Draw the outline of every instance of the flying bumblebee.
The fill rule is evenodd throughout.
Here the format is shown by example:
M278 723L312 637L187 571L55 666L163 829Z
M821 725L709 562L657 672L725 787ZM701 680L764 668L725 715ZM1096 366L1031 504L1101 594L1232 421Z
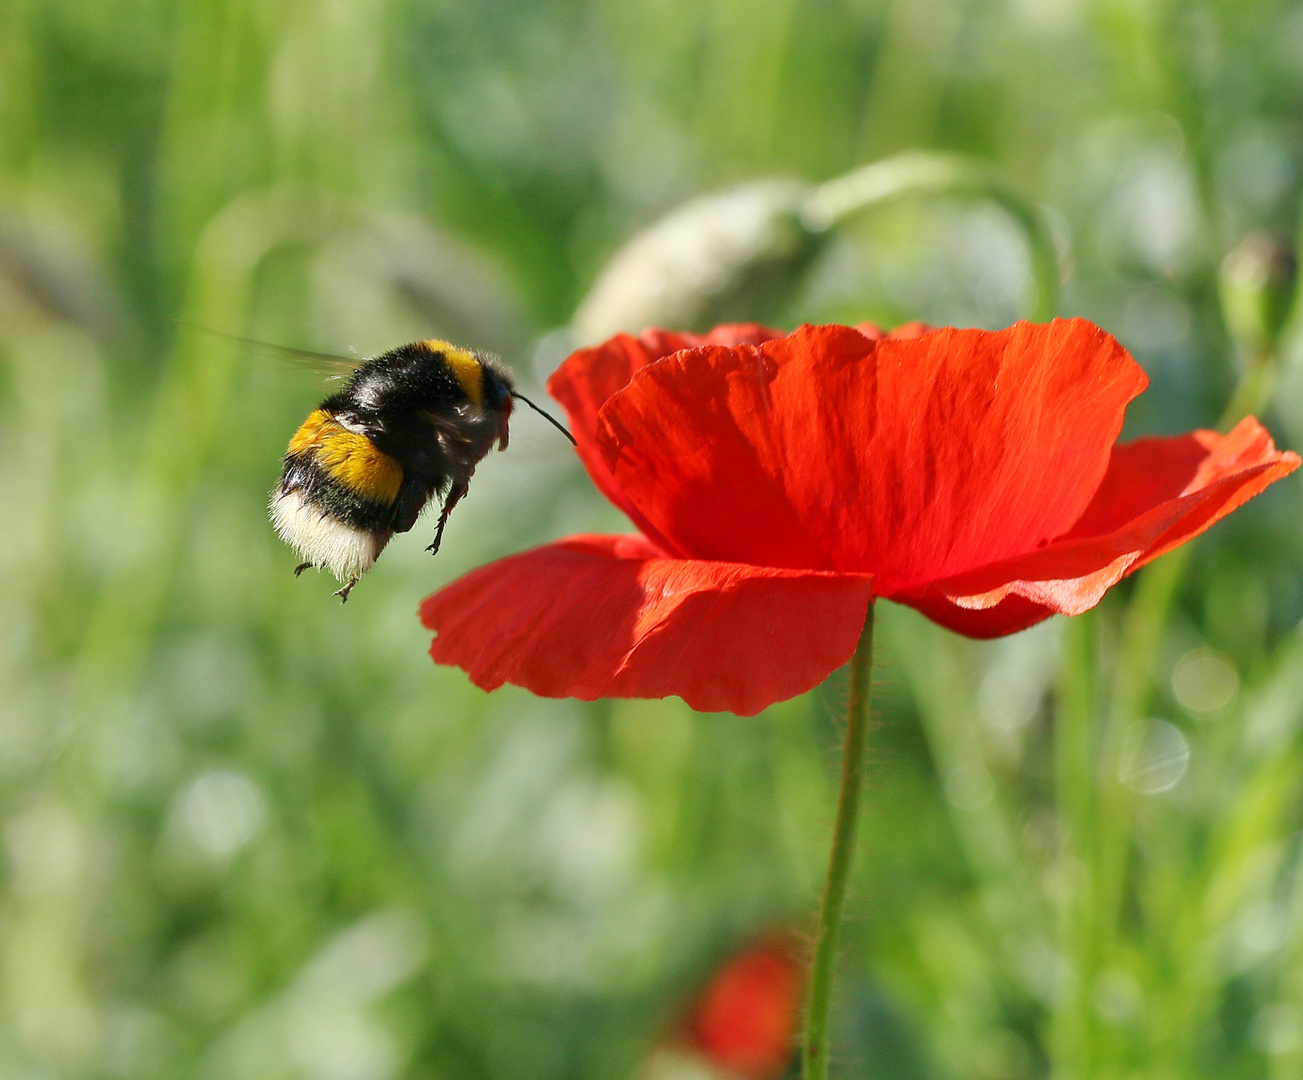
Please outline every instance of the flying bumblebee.
M508 446L508 424L515 399L525 402L575 441L559 422L515 390L510 372L495 359L436 339L404 345L357 365L344 389L320 402L291 439L279 482L270 496L269 513L277 533L305 559L294 571L327 568L343 585L336 593L344 602L362 574L367 573L394 534L411 530L425 506L438 496L442 503L433 541L426 550L437 553L450 512L465 495L476 466L496 444L500 451Z

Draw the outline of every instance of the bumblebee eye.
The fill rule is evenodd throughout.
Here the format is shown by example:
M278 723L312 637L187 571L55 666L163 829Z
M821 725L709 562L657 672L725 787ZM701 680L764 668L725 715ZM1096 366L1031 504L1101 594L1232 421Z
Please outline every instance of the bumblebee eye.
M512 402L512 390L504 383L497 380L489 380L485 396L485 405L490 409L507 413L511 412Z

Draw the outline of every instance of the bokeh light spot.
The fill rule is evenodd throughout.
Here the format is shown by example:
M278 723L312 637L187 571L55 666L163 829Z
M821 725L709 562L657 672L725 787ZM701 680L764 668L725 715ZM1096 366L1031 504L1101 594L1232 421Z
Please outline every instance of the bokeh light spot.
M1208 648L1198 648L1185 653L1177 663L1172 676L1172 690L1178 702L1186 709L1195 713L1213 712L1229 704L1239 690L1239 679L1236 670L1224 656Z
M186 833L193 843L205 853L217 859L230 858L249 842L262 826L265 816L264 800L257 786L244 774L226 770L218 770L202 775L193 781L181 798L181 817Z
M1152 718L1135 736L1123 759L1123 765L1119 773L1119 780L1140 794L1151 795L1169 791L1179 783L1188 770L1190 754L1189 742L1183 732L1168 721Z

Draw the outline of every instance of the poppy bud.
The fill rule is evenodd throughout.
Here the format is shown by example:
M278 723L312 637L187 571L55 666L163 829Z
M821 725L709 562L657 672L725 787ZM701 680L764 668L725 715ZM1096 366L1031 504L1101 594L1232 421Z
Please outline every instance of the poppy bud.
M817 248L818 240L801 224L800 211L811 188L797 181L769 180L744 184L688 202L636 235L611 258L576 311L572 325L580 341L597 341L623 329L636 333L653 324L705 329L715 322L754 318L781 303Z
M1284 238L1270 232L1256 232L1246 237L1227 254L1220 267L1219 282L1223 317L1229 333L1243 358L1273 345L1288 316L1294 295L1297 261L1293 249Z

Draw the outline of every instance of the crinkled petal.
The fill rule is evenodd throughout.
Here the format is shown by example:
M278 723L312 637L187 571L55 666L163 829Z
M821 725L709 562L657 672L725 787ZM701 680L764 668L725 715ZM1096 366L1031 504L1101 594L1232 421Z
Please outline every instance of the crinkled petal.
M421 620L436 633L430 652L436 662L462 666L477 685L489 691L509 681L546 697L681 697L696 710L749 714L813 688L850 657L861 632L873 588L867 577L668 558L644 537L576 536L497 561L470 573L424 601Z
M893 598L915 606L936 621L970 636L989 637L1023 628L1014 624L1039 612L1078 614L1096 605L1110 586L1158 556L1191 539L1300 465L1297 454L1277 451L1265 429L1251 416L1225 436L1207 430L1176 437L1143 439L1114 449L1108 474L1078 524L1063 538L1042 548Z
M904 591L1026 552L1066 532L1081 516L1104 477L1127 403L1147 385L1145 375L1113 338L1084 320L1059 320L1046 325L1021 323L999 332L943 329L912 338L875 340L846 326L807 327L756 347L705 347L677 353L636 373L599 411L597 439L614 482L652 528L679 552L696 557L772 566L872 573L882 596Z
M913 607L930 619L947 629L971 638L988 639L1005 636L1028 628L1055 614L1055 610L1015 594L1010 594L994 606L980 609L962 607L935 586L930 585L907 596L899 596L892 598Z
M680 350L705 345L756 344L781 336L781 332L755 324L723 324L704 334L679 333L653 328L647 330L637 337L622 333L597 346L576 351L565 360L548 380L547 390L567 411L578 454L596 487L638 527L668 550L673 547L651 527L615 484L595 441L597 413L611 395L626 386L634 374L648 364Z

